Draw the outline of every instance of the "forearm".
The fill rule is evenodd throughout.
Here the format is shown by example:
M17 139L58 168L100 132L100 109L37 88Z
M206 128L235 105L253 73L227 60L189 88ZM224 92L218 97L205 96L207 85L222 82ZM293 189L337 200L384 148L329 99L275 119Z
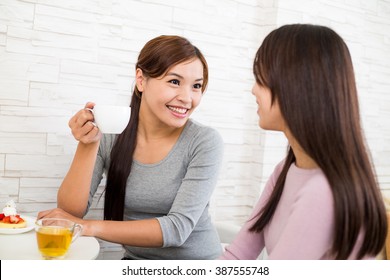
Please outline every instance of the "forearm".
M88 144L84 144L79 142L72 164L59 189L57 199L58 207L75 216L80 217L84 215L88 200L92 176L99 146L99 142Z
M132 246L143 247L163 247L163 239L161 227L157 219L147 219L149 220L125 221L116 221L84 220L82 223L84 228L83 231L83 235L92 236L111 242Z

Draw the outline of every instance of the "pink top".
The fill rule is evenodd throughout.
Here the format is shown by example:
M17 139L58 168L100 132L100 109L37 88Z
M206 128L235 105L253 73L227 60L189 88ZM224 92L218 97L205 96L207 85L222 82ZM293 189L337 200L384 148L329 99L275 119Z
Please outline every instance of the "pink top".
M265 247L268 255L268 259L334 259L330 253L333 241L334 215L334 207L333 196L327 179L320 169L301 169L292 164L288 172L283 193L273 217L261 233L250 232L249 229L257 219L257 215L269 197L273 189L284 162L277 165L249 219L243 226L233 242L228 246L220 259L256 259ZM357 253L361 243L362 235L361 233L349 259L356 259Z

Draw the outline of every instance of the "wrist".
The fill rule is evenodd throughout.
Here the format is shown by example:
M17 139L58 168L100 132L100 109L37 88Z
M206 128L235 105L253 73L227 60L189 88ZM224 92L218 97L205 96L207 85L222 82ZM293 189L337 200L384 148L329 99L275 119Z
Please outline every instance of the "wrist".
M84 220L81 222L82 228L83 226L82 235L85 236L94 236L93 223L93 221L91 220Z
M78 143L78 147L83 150L95 150L99 147L100 141L100 140L97 141L89 143L85 143L81 142Z

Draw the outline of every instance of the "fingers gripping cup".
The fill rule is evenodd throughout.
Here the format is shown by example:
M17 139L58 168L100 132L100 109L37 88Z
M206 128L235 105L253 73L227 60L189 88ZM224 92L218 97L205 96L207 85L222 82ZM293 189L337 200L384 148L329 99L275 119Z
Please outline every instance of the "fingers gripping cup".
M70 220L54 218L44 218L37 221L35 228L38 248L41 254L44 259L63 259L68 251L70 246L72 242L76 240L81 233L82 229L82 226L71 221Z
M130 117L130 113L131 111L129 106L123 106L101 105L95 105L93 109L88 109L94 116L94 121L97 126L102 133L107 134L121 134L128 124Z

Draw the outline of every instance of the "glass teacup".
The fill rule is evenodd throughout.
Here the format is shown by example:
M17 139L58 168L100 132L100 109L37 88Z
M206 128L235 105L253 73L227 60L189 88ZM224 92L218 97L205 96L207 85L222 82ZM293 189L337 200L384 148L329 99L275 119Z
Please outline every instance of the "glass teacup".
M70 246L73 241L75 241L82 231L82 226L71 221L66 219L52 218L43 218L36 221L35 231L36 231L37 242L38 248L41 254L44 259L63 259L68 251Z

